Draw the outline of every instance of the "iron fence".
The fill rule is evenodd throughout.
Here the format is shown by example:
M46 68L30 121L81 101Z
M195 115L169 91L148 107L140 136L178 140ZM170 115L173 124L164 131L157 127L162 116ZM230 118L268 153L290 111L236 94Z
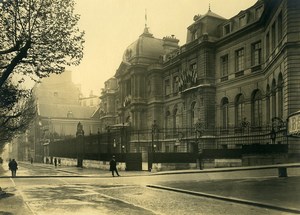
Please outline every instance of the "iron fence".
M108 131L109 132L85 136L80 138L67 139L51 143L50 154L55 154L55 156L69 157L70 156L83 156L83 153L92 157L97 157L104 153L109 154L136 153L146 153L150 152L161 153L202 153L202 149L240 149L246 145L253 146L275 144L298 144L293 141L289 141L286 135L286 129L277 130L274 138L271 127L267 126L263 127L231 128L225 128L204 129L200 133L193 128L159 129L134 130L127 127Z

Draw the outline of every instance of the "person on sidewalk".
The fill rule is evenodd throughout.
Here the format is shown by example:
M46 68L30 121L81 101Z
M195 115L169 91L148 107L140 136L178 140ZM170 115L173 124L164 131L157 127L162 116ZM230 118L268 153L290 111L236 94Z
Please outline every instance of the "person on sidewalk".
M54 164L56 168L57 166L57 158L54 158Z
M9 164L9 170L11 170L12 176L12 177L16 177L16 172L18 168L18 165L16 161L14 160L16 159L12 159L9 163L8 166Z
M116 172L117 176L120 176L117 170L117 163L115 159L115 156L112 156L112 158L110 162L110 170L112 173L113 178L114 176L114 172Z

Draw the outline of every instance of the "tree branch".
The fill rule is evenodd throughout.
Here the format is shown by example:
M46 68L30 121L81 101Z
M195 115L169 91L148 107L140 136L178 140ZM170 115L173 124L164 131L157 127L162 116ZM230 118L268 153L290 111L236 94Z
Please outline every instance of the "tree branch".
M20 46L21 42L19 41L17 41L15 45L12 47L6 50L0 50L0 55L5 54L11 53L19 50L20 48Z
M21 48L19 53L13 58L11 62L7 67L5 71L3 72L1 77L0 78L0 88L1 88L8 78L13 71L15 67L19 64L22 59L27 57L27 53L29 49L31 46L31 41L29 40L25 43L24 47Z

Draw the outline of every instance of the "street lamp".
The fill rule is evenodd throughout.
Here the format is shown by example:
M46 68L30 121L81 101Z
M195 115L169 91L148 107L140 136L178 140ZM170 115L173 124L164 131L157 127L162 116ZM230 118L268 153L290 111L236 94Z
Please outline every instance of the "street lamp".
M154 120L152 126L151 132L152 136L151 143L151 149L152 157L151 168L152 170L152 166L154 162L154 158L156 145L154 143L154 139L156 134L157 136L158 129L158 125L156 124L156 120Z
M277 117L273 117L272 120L272 125L271 129L270 136L271 139L273 144L277 143L276 142L276 136L278 131L284 127L284 122L281 118Z
M81 142L83 142L83 138L84 134L83 126L80 121L77 125L77 129L76 136L78 139L76 142L77 148L76 146L77 162L77 167L82 167L83 165L83 154L81 153L79 153L79 147L81 146Z
M199 147L199 145L200 137L201 137L204 130L204 126L202 122L201 122L199 118L196 124L195 124L196 140L197 147L198 151L197 154L201 155L199 157L199 167L201 171L203 169L202 162L203 151L204 147L204 143L203 142L203 146ZM199 136L199 140L198 138Z
M116 147L117 143L116 145L116 139L114 139L113 142L113 149L114 155L116 152Z

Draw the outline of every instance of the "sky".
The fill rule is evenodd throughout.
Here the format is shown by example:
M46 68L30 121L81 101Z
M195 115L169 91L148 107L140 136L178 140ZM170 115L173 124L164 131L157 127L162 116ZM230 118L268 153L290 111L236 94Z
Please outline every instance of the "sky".
M185 45L186 39L187 27L193 23L193 17L198 14L202 15L208 12L209 6L211 11L225 18L230 18L236 15L242 10L244 10L254 5L257 0L75 0L76 3L75 12L81 16L79 23L79 28L85 31L84 58L79 66L66 68L73 72L73 82L81 85L82 93L87 96L92 90L95 95L100 95L101 90L104 86L104 82L110 78L113 77L121 62L123 54L127 47L136 40L143 32L146 23L154 37L159 38L173 35L180 40L179 45Z

